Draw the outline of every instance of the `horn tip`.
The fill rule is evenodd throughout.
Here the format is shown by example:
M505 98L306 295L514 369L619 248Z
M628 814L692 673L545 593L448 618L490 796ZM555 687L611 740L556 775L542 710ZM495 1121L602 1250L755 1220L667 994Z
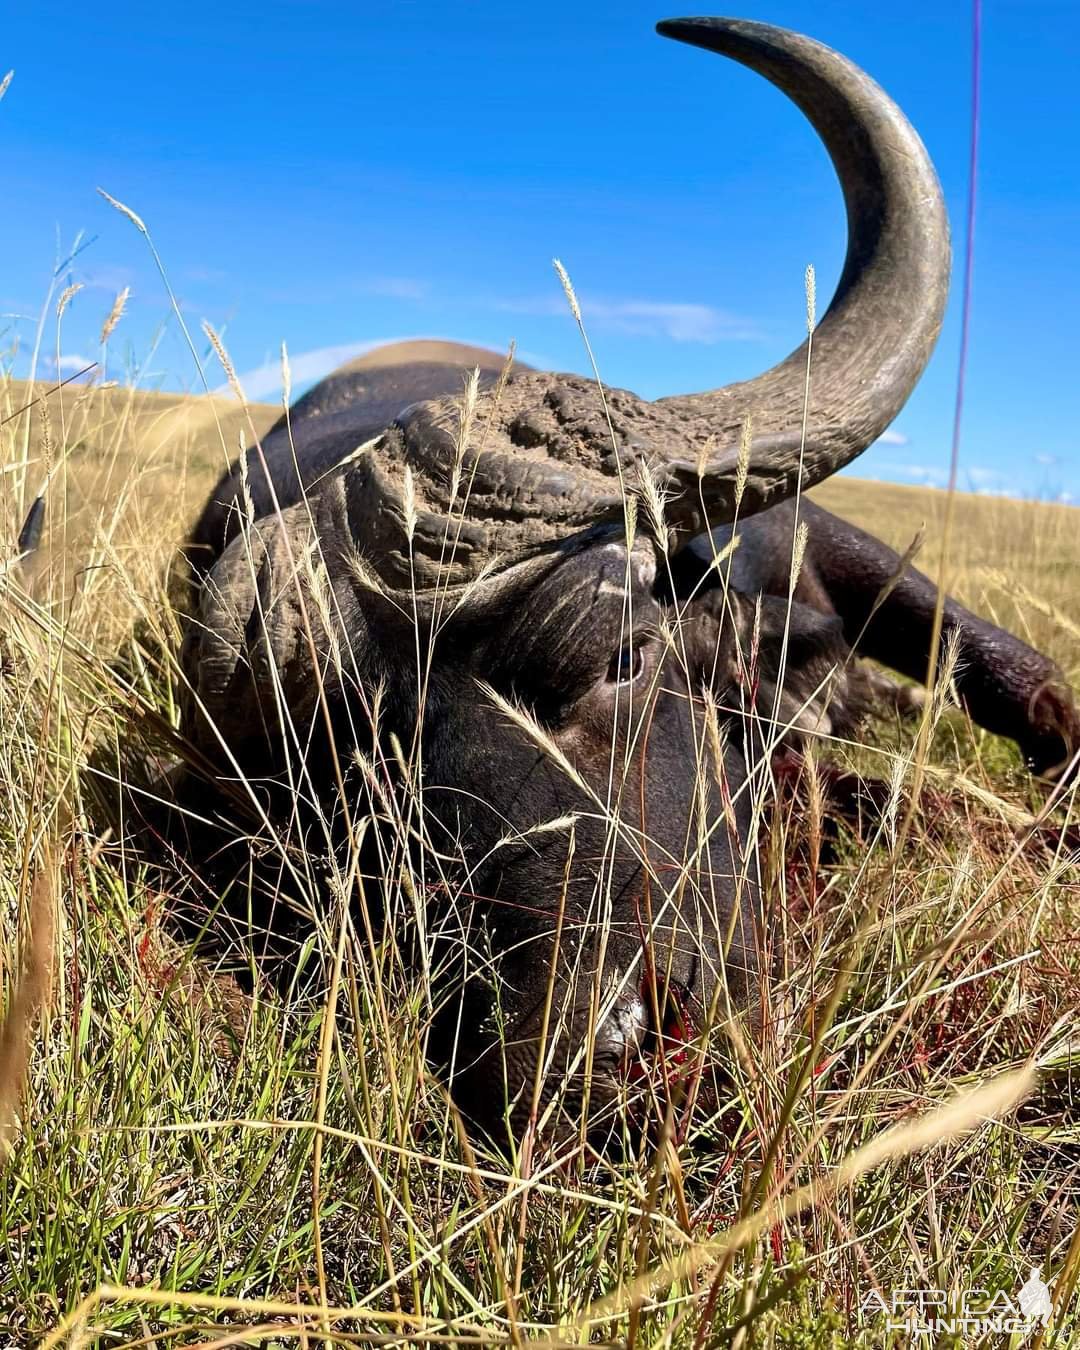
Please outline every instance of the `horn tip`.
M39 495L33 502L18 535L17 548L19 555L24 557L35 552L41 542L45 516L45 501L43 495Z
M757 21L727 17L684 17L662 20L656 24L656 32L662 36L723 55L736 55L737 49L765 47L785 49L794 41L801 41L796 33Z
M656 25L656 31L659 35L686 42L700 41L704 30L722 31L741 21L718 17L678 17L659 21Z

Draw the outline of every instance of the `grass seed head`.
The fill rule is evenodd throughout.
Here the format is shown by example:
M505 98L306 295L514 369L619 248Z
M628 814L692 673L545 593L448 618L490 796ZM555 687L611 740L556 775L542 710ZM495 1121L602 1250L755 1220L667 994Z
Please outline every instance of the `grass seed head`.
M98 344L105 347L124 313L130 294L130 288L125 286L118 292L111 309L102 327Z

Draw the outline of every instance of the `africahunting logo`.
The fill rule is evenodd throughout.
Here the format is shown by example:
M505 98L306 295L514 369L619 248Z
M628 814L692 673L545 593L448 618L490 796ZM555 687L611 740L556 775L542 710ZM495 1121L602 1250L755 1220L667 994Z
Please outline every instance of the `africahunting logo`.
M1030 1333L1046 1325L1053 1311L1052 1291L1043 1279L1040 1266L1032 1266L1028 1278L1013 1295L1004 1290L994 1293L980 1288L962 1289L906 1288L895 1290L888 1296L872 1290L863 1298L860 1311L865 1320L885 1318L887 1330L906 1332L911 1337L936 1337L946 1333L974 1336L1001 1334Z

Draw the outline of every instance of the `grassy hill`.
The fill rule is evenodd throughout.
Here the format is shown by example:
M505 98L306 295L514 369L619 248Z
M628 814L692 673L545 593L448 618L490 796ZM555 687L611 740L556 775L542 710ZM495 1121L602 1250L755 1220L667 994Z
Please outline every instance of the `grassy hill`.
M824 859L813 804L790 818L779 806L761 820L764 886L777 934L761 1035L712 1047L725 1075L721 1106L657 1149L649 1139L623 1160L524 1153L508 1159L463 1134L423 1054L429 1012L423 982L392 940L369 944L324 897L305 960L331 977L302 993L249 967L245 988L219 977L207 955L179 942L169 917L214 906L183 865L157 872L127 846L115 785L145 782L148 755L165 756L177 718L179 620L166 581L179 542L224 463L278 416L270 405L70 386L0 430L0 1007L0 1344L147 1346L321 1345L338 1344L583 1344L794 1347L899 1346L865 1302L871 1290L1017 1290L1034 1263L1062 1290L1080 1269L1076 1227L1080 989L1076 878L1063 830L1078 818L1073 798L1028 829L1046 801L1010 748L939 707L925 763L911 725L873 722L864 748L827 747L835 761L893 782L895 815L864 837L840 834ZM815 490L817 500L903 549L925 527L921 564L970 606L1052 653L1080 686L1080 513L1059 507L959 495L947 539L944 494L843 478ZM27 505L52 471L45 544L28 577L7 565ZM383 884L382 903L400 905L424 884L405 867ZM0 384L0 421L40 391ZM1017 1078L1039 1072L1023 1110L1011 1110ZM991 1081L995 1100L962 1096ZM922 810L903 823L920 783Z

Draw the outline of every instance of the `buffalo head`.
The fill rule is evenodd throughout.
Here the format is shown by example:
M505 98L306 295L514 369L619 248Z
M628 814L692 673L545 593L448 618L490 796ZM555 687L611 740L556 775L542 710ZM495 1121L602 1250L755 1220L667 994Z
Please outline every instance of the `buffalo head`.
M599 1124L650 1050L755 1008L761 909L751 825L756 775L782 737L848 717L853 701L840 621L789 597L738 594L701 542L710 530L777 505L851 461L889 425L917 382L938 334L949 276L948 229L937 179L918 136L876 83L838 54L802 36L757 23L704 18L661 23L661 34L731 57L763 74L799 106L823 138L846 198L849 249L837 293L807 346L753 381L654 402L575 376L499 368L480 354L481 380L461 399L459 374L444 362L414 358L381 371L345 368L307 396L216 489L197 528L198 609L185 645L187 733L223 778L243 774L270 815L281 792L349 832L365 821L365 871L391 876L401 862L386 836L407 839L428 858L427 959L440 969L435 1022L458 1096L476 1118L521 1120L554 1102Z

